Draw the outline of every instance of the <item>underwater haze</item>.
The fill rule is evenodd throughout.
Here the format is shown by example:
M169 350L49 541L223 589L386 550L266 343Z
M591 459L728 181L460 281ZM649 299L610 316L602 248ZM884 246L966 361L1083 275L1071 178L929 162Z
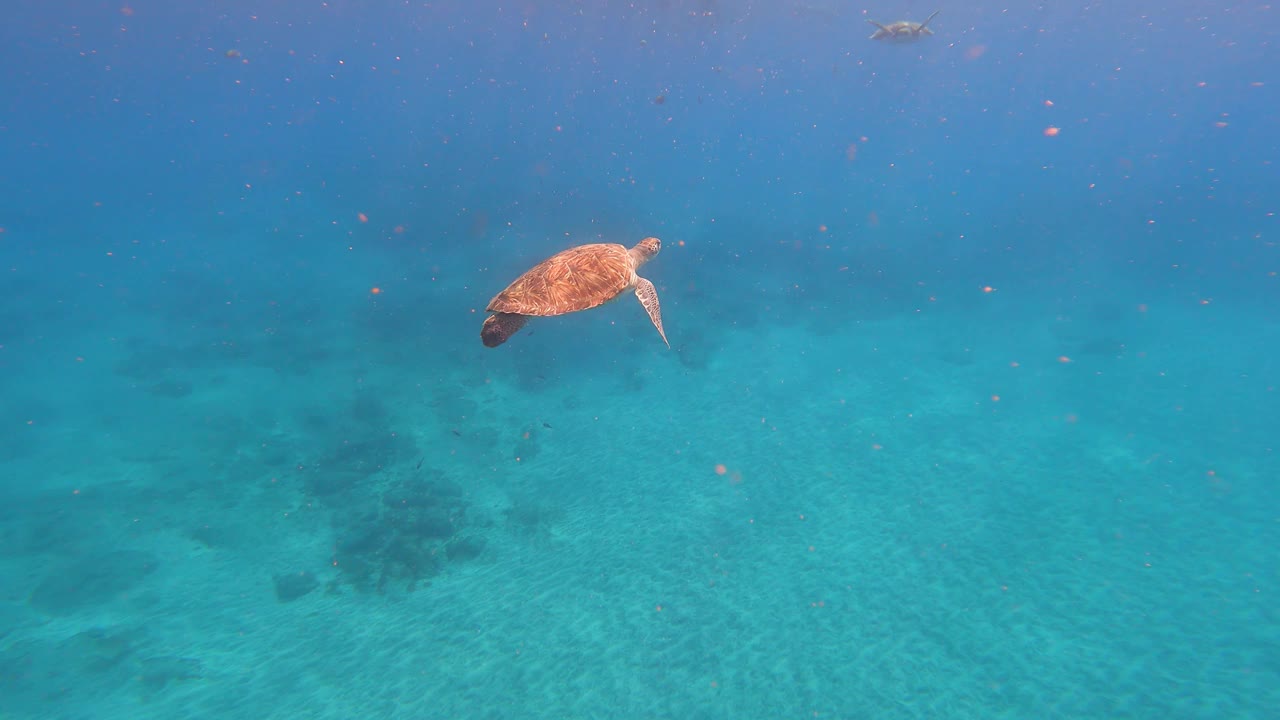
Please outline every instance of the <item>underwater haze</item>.
M1264 720L1280 709L1280 12L1265 2L971 2L910 0L392 1L47 0L8 3L0 32L0 715L5 720L656 720L1033 720ZM624 251L650 236L662 246L641 268ZM492 301L502 345L480 334Z

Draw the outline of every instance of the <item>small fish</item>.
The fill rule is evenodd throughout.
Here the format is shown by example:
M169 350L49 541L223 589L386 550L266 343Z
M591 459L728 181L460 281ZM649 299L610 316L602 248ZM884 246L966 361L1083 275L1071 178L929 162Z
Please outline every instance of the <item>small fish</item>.
M425 457L419 460L415 467L415 470L419 470L422 466L425 459Z
M546 422L543 422L542 424L544 428L551 429L553 429L552 425Z
M460 437L463 435L456 429L452 429L451 432L456 436Z

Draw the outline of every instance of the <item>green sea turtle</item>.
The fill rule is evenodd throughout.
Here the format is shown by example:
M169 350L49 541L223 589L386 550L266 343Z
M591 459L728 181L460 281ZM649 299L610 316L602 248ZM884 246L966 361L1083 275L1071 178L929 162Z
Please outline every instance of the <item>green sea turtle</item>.
M934 34L927 26L931 20L938 15L940 11L935 11L923 23L916 23L908 21L899 21L884 25L872 20L866 21L878 28L868 39L879 40L897 44L917 42L922 36Z
M637 269L660 252L661 240L649 236L629 249L619 244L590 244L573 247L554 255L527 271L491 300L486 309L491 315L483 322L481 335L484 346L495 347L506 341L523 327L531 317L553 316L599 307L632 288L667 346L656 289L650 281L637 275Z

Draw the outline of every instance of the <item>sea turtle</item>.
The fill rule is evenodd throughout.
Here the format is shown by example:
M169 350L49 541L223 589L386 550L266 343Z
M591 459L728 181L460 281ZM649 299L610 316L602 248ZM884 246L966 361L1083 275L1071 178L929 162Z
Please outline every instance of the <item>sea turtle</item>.
M649 236L629 249L619 244L587 244L570 248L554 255L527 271L491 300L485 310L492 313L483 323L481 335L485 347L497 347L520 330L531 317L554 316L598 307L632 289L669 348L663 327L658 297L653 283L637 275L637 269L660 252L661 240Z
M923 23L916 23L908 21L899 21L884 25L872 20L866 21L878 28L868 39L881 40L892 43L908 43L915 42L925 35L932 35L933 33L927 26L931 20L938 15L940 11L935 11Z

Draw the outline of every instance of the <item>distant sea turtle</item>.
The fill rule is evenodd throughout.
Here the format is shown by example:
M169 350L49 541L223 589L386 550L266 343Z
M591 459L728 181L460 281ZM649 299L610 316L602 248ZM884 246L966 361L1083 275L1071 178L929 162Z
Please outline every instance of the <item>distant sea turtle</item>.
M900 21L885 25L872 20L866 21L878 28L868 39L880 40L892 43L908 43L915 42L925 35L934 35L927 26L931 20L938 15L940 11L935 11L922 23L916 23L908 21Z
M599 307L632 288L667 346L656 289L650 281L637 275L637 269L658 254L662 244L658 238L647 237L630 249L620 244L589 244L570 248L550 257L523 274L490 301L486 310L492 313L483 323L481 335L484 346L495 347L506 341L523 327L530 317L554 316Z

